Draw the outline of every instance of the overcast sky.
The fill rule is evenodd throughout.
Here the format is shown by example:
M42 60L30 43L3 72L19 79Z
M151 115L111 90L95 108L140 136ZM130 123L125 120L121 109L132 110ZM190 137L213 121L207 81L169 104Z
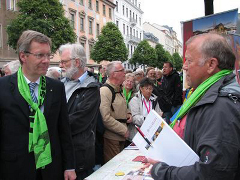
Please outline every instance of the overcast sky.
M161 25L167 25L171 27L173 27L174 31L178 34L178 38L182 43L181 21L186 21L205 16L204 1L205 0L141 0L141 8L144 12L143 17L143 22L147 22L154 23ZM214 13L217 13L234 9L238 8L238 13L240 13L240 0L214 0Z

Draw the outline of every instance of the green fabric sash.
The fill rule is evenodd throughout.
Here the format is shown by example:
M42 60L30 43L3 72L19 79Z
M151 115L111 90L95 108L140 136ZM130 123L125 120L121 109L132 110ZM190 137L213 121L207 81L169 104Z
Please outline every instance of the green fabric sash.
M102 74L100 72L99 77L99 82L102 83Z
M127 103L127 107L129 102L129 101L131 97L132 91L131 89L127 94L125 87L123 89L123 93L125 97Z
M18 71L18 87L19 91L23 98L24 98L31 108L31 112L29 117L30 119L29 145L29 152L34 152L35 158L36 169L41 168L45 168L45 164L46 166L52 162L50 141L48 131L46 120L43 113L42 112L39 107L43 106L44 99L46 92L46 80L44 76L40 76L40 83L38 89L38 104L34 103L31 96L30 91L30 89L22 72L22 68L20 67Z
M180 119L187 114L191 107L193 107L201 98L210 87L220 79L224 76L225 76L231 73L233 71L229 70L222 70L207 79L199 85L196 89L183 105L182 105L180 110L178 114L170 125L171 128L173 128L176 123L176 121Z

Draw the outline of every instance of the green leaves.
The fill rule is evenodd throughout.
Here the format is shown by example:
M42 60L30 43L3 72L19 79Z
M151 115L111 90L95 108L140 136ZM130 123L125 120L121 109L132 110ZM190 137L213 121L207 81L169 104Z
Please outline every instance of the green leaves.
M150 66L154 66L156 62L157 57L155 52L154 48L152 48L146 40L142 40L138 45L132 57L129 61L132 64L142 64Z
M173 66L177 69L175 70L180 71L182 68L183 64L183 60L177 52L172 55L173 61Z
M67 43L74 43L76 40L76 35L71 26L68 19L64 15L64 11L61 3L57 0L21 0L18 2L19 10L19 14L15 20L14 18L7 28L8 37L8 43L12 48L16 50L17 42L22 32L29 29L37 31L42 33L50 37L53 43L52 46L52 52L54 52L58 49L60 45Z
M99 34L98 39L96 43L93 47L90 57L94 60L98 62L98 63L104 60L112 61L117 60L122 61L122 62L127 60L128 55L128 51L124 43L123 37L122 37L121 33L118 28L114 23L110 22L108 22L102 29L102 31L100 35Z

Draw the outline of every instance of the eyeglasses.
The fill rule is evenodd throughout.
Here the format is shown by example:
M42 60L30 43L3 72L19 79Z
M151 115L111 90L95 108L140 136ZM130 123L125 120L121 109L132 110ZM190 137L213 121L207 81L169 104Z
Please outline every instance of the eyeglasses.
M48 59L52 59L53 58L53 54L49 53L46 54L42 53L32 53L27 51L24 53L29 54L30 54L34 56L38 59L43 59L47 58Z
M126 69L123 69L114 71L115 72L124 72L125 70Z
M60 60L59 63L61 64L65 64L70 61L72 60L76 60L73 58L72 59L66 60Z
M149 91L153 91L153 87L143 87L144 90Z

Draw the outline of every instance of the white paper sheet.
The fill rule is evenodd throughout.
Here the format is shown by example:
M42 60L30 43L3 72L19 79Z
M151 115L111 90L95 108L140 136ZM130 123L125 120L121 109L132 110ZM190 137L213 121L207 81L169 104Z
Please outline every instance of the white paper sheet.
M149 146L142 136L138 132L133 139L133 141L140 151L145 154L145 156L150 158L164 162L171 166L175 166L179 167L191 165L198 161L199 161L199 157L172 129L153 109L146 118L143 124L140 129L144 134L148 140L152 143L153 147Z

